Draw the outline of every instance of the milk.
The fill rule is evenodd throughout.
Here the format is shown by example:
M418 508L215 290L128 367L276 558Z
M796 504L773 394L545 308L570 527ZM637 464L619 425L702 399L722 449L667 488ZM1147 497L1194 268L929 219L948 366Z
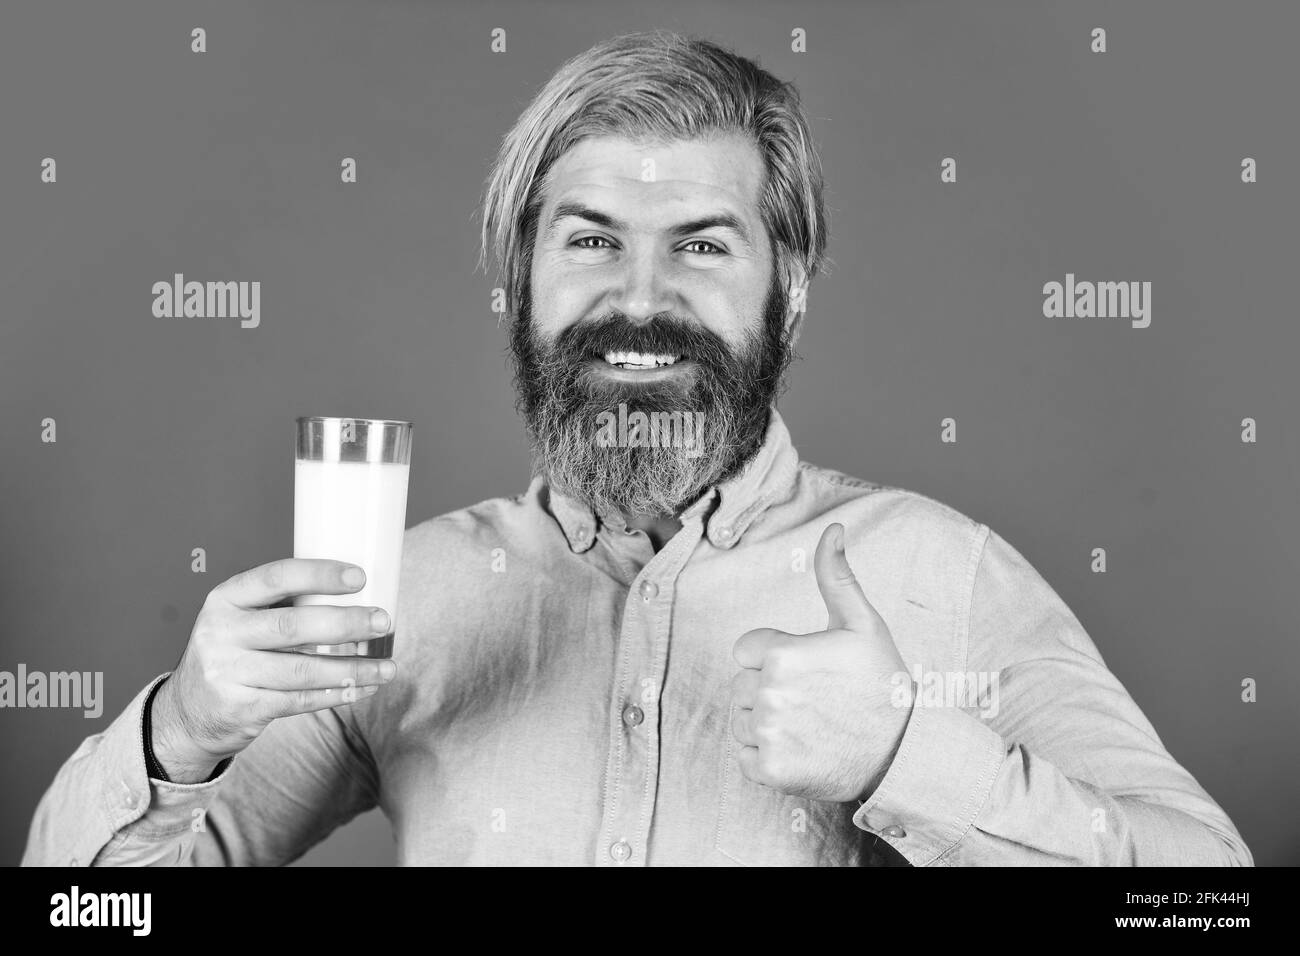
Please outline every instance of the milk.
M359 591L341 594L295 596L294 605L370 605L386 609L395 628L410 464L346 461L297 460L295 469L294 520L294 558L327 558L359 565L367 574L366 586ZM391 657L393 638L392 632L375 640L335 645L320 645L302 649L321 654Z

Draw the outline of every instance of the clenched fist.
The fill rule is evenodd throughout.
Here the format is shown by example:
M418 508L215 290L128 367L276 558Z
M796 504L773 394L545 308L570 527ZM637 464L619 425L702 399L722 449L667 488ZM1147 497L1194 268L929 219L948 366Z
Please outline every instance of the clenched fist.
M733 732L740 744L739 761L743 774L752 781L792 795L822 801L843 802L865 799L879 786L899 746L916 695L909 677L907 695L900 695L895 675L907 670L885 622L868 601L848 563L844 548L844 526L832 523L823 533L814 556L814 573L829 615L825 631L800 635L765 628L747 632L737 640L732 653L742 669L732 682Z

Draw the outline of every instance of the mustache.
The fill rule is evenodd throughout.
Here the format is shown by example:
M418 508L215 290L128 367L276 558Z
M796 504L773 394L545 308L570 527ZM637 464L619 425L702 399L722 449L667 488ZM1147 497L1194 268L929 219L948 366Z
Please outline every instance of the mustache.
M701 324L664 311L639 324L616 310L569 324L553 337L544 336L534 327L528 285L524 287L520 309L511 324L509 352L514 369L517 407L527 424L532 440L534 473L544 474L551 486L588 502L600 513L674 515L710 485L726 479L744 466L762 444L770 407L779 393L785 368L794 354L785 320L787 301L774 277L761 320L729 340ZM701 454L686 454L676 447L601 447L592 430L600 414L634 401L638 411L702 413ZM678 355L697 368L687 388L674 381L640 383L606 380L592 362L621 351Z
M609 352L631 351L643 353L676 355L716 368L735 361L736 354L719 335L711 330L670 316L656 317L645 323L635 323L620 315L612 315L600 319L577 323L564 330L554 342L553 349L561 361L573 361L591 358L603 358Z

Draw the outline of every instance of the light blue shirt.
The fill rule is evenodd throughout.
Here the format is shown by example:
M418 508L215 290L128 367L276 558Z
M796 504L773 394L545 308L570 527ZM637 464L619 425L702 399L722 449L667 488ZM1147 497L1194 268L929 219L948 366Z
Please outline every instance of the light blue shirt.
M390 820L402 864L789 865L1072 865L1253 864L1251 854L1225 813L1170 754L1069 609L1021 555L990 528L918 493L870 483L801 462L775 409L762 450L743 473L711 490L681 515L681 530L656 554L648 539L533 481L526 493L424 521L406 530L396 629L397 678L377 695L341 708L277 720L212 782L186 786L148 779L141 744L143 690L109 728L85 741L63 767L37 809L24 859L27 864L282 864L293 860L357 814L379 805ZM811 560L821 533L832 521L844 524L849 561L867 597L886 622L919 690L898 751L882 783L866 802L824 803L792 797L748 781L738 766L730 719L731 648L742 633L762 626L803 634L827 626Z

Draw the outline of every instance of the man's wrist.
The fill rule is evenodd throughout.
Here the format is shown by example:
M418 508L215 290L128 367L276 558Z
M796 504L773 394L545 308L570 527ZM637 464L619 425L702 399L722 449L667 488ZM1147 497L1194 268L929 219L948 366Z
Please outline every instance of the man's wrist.
M152 709L154 700L160 689L169 678L165 677L152 688L144 703L142 719L143 735L143 746L147 775L152 779L160 780L164 782L171 782L170 778L159 763L154 753L152 745Z
M916 705L916 685L911 681L906 700L893 705L890 712L894 716L893 725L894 729L892 746L884 759L878 765L876 771L858 798L859 802L864 802L870 799L883 782L899 752L913 711Z
M161 681L148 702L145 723L149 737L145 745L146 765L151 761L163 775L156 778L165 782L184 784L196 784L209 781L225 769L228 760L193 753L191 749L177 745L178 720L170 692L169 677Z

